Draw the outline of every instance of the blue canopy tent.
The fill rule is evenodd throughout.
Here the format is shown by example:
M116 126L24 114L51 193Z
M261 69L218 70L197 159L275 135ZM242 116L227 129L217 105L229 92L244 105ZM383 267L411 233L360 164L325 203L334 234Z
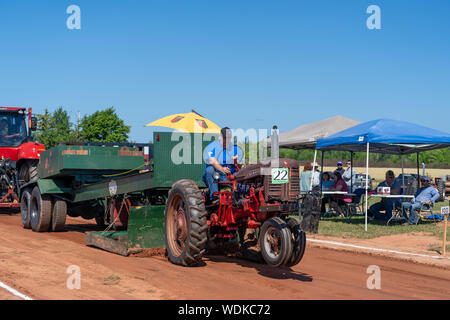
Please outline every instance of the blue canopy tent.
M369 154L371 152L403 155L406 154L417 153L417 163L419 166L419 152L423 151L436 149L450 146L450 134L433 129L403 121L388 119L378 119L357 125L317 141L316 150L321 150L323 160L323 151L330 150L337 150L353 152L366 152L366 188L365 229L367 232L367 203Z

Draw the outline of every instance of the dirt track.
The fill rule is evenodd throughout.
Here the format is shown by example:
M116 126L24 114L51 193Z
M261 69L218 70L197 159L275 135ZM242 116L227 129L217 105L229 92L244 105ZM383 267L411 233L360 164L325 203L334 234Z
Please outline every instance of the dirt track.
M123 257L84 245L84 231L95 229L95 225L82 219L68 218L65 233L36 233L22 228L19 215L0 214L0 281L34 299L448 299L450 295L450 270L381 257L307 246L305 256L300 264L291 269L277 269L239 259L220 256L206 256L204 266L193 268L183 268L169 263L164 256L146 257ZM370 265L378 265L381 270L381 290L368 290L365 283L370 275L365 272ZM66 272L69 265L78 265L81 271L81 290L68 290L65 283L70 275ZM0 299L17 299L13 295L0 288Z

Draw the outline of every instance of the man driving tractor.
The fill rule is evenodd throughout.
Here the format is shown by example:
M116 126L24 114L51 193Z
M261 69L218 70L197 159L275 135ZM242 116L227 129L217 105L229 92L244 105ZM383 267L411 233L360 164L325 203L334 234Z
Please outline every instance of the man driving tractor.
M10 132L13 130L9 129L8 122L6 119L2 119L0 122L0 136L1 140L8 140L14 137L20 136L20 132L19 134L18 132L13 134Z
M212 142L208 145L204 153L205 169L202 179L209 189L209 198L213 201L219 198L213 194L219 191L218 182L223 181L227 181L227 174L236 174L236 164L242 162L243 155L241 149L236 145L232 143L232 136L231 129L225 127L220 130L219 139ZM219 175L218 179L213 178L216 171Z

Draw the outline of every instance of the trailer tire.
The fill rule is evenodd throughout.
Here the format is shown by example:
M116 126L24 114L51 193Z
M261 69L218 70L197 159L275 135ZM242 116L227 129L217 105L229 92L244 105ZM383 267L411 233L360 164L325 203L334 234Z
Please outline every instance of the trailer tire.
M30 188L26 188L26 189L22 191L21 200L21 218L23 226L26 230L31 228L31 217L30 213L31 195L31 190Z
M51 222L52 212L52 200L50 196L46 195L41 195L38 185L33 189L32 194L30 208L31 224L32 230L36 232L44 232L49 231Z
M58 199L56 199L53 205L53 209L51 223L51 230L55 232L59 232L64 230L67 212L67 204L64 200Z
M205 251L207 240L207 215L202 194L195 182L187 179L182 179L173 184L169 192L165 212L165 242L169 261L175 264L185 266L196 266L200 264L202 260L202 256Z

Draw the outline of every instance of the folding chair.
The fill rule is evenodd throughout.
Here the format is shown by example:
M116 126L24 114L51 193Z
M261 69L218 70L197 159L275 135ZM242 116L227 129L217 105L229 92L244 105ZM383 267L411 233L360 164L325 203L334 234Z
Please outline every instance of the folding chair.
M345 203L347 214L347 218L351 217L352 214L357 212L359 208L361 213L363 211L362 206L362 201L363 197L362 197L365 193L365 189L361 188L359 188L354 191L355 196L353 197L352 198L351 202L346 201Z
M433 204L424 203L418 211L419 218L416 224L421 220L425 219L424 218L432 216L433 217L433 221L436 222L436 218L434 214L433 213Z
M387 226L393 220L399 221L406 220L403 216L403 202L407 202L411 200L411 198L400 198L401 204L402 205L398 206L394 205L391 218L387 221ZM417 190L417 184L418 186L417 180L415 180L408 185L406 189L403 193L403 195L415 195L415 194Z

